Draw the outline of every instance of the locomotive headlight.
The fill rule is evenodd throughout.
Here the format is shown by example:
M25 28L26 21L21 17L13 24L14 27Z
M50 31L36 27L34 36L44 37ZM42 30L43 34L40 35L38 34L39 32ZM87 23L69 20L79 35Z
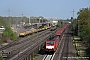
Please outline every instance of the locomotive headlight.
M53 47L55 46L46 46L46 48L51 49L55 48Z

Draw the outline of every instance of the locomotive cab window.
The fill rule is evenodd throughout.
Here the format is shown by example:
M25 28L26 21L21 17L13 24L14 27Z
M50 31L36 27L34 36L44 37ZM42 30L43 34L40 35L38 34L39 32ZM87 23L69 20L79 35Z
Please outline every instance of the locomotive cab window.
M54 44L54 42L47 42L47 44Z

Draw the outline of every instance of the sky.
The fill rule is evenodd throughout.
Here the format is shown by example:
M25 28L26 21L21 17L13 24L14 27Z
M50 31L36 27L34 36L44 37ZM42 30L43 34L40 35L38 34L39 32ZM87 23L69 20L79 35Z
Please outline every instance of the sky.
M90 0L0 0L0 16L10 16L8 15L13 16L23 16L21 15L23 11L24 16L28 17L35 16L35 17L42 16L46 18L58 18L65 19L69 18L73 16L73 11L72 13L73 9L75 11L74 14L74 18L78 17L77 16L77 12L82 8L90 7ZM8 11L8 10L10 10L10 15Z

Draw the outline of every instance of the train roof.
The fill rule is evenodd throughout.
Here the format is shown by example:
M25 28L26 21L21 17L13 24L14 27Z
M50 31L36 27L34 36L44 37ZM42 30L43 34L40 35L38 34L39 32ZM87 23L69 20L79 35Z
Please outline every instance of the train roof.
M60 37L58 36L52 36L54 37L50 37L47 41L54 41L58 38Z
M68 25L69 24L65 24L64 26L57 31L56 30L55 35L60 35L63 31Z

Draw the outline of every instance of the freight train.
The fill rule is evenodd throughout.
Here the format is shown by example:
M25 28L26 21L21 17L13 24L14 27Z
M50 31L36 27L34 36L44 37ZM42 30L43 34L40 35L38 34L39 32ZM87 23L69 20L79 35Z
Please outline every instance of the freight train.
M65 30L68 26L68 24L65 24L65 25L54 33L54 36L52 36L48 39L47 39L45 44L46 48L46 51L56 51L58 45L65 31Z
M51 28L51 26L43 26L45 27L41 27L37 29L33 29L35 28L28 30L30 31L25 31L20 33L19 36L19 37L23 37L31 34L34 33L46 30L47 29Z

